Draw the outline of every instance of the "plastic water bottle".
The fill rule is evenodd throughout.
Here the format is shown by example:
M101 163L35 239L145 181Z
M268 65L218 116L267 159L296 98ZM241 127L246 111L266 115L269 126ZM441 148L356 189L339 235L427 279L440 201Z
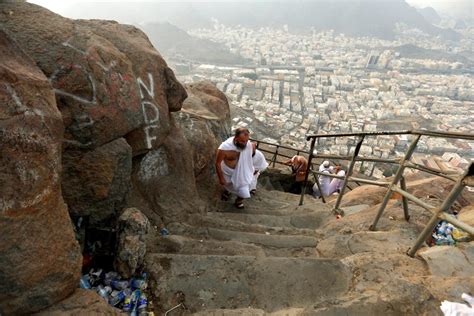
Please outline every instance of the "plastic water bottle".
M143 290L147 288L147 280L146 282L147 275L148 274L144 273L142 274L142 278L135 278L131 280L131 285L132 289L138 289Z
M109 304L113 306L116 306L126 299L128 297L130 298L131 292L131 290L127 289L126 289L122 291L115 291L110 295ZM128 305L130 302L130 300L129 298Z
M80 288L85 289L90 289L92 288L90 282L89 283L89 279L88 275L83 275L80 280Z
M129 287L129 281L125 280L112 280L110 284L112 288L121 291L119 290L123 290Z
M142 292L139 299L138 304L138 310L140 310L141 311L146 309L148 304L148 301L146 295Z

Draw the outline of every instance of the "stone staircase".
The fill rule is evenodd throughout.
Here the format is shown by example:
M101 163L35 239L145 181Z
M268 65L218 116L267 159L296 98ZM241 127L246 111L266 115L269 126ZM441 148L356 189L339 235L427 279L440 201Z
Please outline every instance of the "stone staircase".
M281 192L261 190L257 195L247 202L244 210L235 209L231 202L221 203L219 212L210 212L203 216L195 216L190 219L188 224L178 224L168 227L174 234L166 237L159 237L150 242L147 259L147 266L155 283L153 295L157 297L163 311L179 303L173 300L175 292L182 291L185 295L185 303L189 313L200 315L258 315L290 309L295 312L309 305L324 301L343 294L349 289L351 276L349 269L338 259L319 258L316 249L320 235L318 228L333 217L329 207L315 200L308 200L304 206L298 207L298 196ZM179 315L182 311L175 310L169 314Z
M252 315L380 315L419 314L426 311L434 315L439 314L438 303L421 283L427 275L426 266L418 259L410 258L403 253L416 235L416 224L409 224L409 233L400 231L400 227L406 228L407 222L387 220L383 222L384 231L367 232L366 228L373 215L370 210L353 214L337 221L331 210L331 206L307 197L304 206L298 206L299 196L277 191L268 191L261 189L251 200L247 201L244 210L235 209L231 202L222 202L217 211L207 213L203 216L192 216L187 222L168 226L173 235L162 237L152 236L148 243L146 264L150 277L150 286L159 316L181 302L180 292L184 293L186 309L178 308L168 315L214 315L219 316Z

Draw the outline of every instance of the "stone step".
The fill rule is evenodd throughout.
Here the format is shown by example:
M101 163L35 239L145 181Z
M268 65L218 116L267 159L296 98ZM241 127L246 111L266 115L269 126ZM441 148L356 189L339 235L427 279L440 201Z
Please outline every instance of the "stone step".
M248 224L262 225L268 227L282 228L299 229L308 229L313 230L318 228L334 216L331 213L321 212L305 214L285 215L280 216L263 214L254 214L222 212L208 212L206 216L214 218L220 218L227 220L239 221Z
M192 217L192 221L195 225L203 227L209 227L228 230L237 231L258 233L262 234L269 233L277 235L307 235L314 236L316 233L315 229L299 228L292 226L289 221L289 218L287 225L277 226L271 224L279 224L275 221L267 224L263 219L260 223L252 223L252 217L259 215L236 214L213 212L214 213L209 213L205 216L201 216L197 215ZM278 218L283 216L262 215L268 217L273 217ZM282 220L280 224L286 224ZM308 223L311 221L308 217Z
M198 239L185 236L173 235L163 236L155 237L147 243L147 253L161 253L199 255L238 255L261 256L265 256L266 254L262 247L255 245L234 241L224 241L208 239L204 238Z
M303 315L306 309L300 308L294 308L286 309L274 312L268 313L261 309L247 308L240 309L223 309L207 310L194 313L191 315L198 316L298 316Z
M246 232L227 230L212 228L208 228L209 236L214 239L221 240L230 240L244 243L260 245L265 247L282 248L295 248L316 247L318 243L318 239L312 236L292 235L279 235L263 234Z
M186 254L199 255L230 255L228 256L242 255L276 257L317 257L318 255L314 246L310 247L286 248L277 248L272 246L260 245L230 240L217 240L206 238L198 239L186 236L171 235L164 237L161 236L149 241L147 245L147 253L154 253Z
M233 199L227 202L221 202L218 207L221 212L239 213L246 214L259 214L291 216L297 214L305 214L315 212L324 212L326 211L330 213L331 209L330 205L321 202L308 195L305 197L304 205L299 206L299 195L292 194L278 191L273 191L259 190L257 195L244 201L245 209L237 209L233 204Z
M146 258L153 296L159 299L160 309L165 310L173 306L175 293L181 290L184 294L186 306L193 312L216 309L233 309L250 307L270 312L281 310L289 307L300 308L336 297L348 291L352 276L348 268L338 260L313 258L273 258L246 256L207 256L164 254L149 254Z

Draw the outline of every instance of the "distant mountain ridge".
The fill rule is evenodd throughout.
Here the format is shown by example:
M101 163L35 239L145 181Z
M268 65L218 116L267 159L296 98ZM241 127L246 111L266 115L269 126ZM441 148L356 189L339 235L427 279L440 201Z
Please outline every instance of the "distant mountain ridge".
M162 23L146 23L139 26L147 35L152 43L163 55L176 58L181 57L189 60L212 63L238 64L243 62L243 58L235 54L230 53L229 49L222 44L208 40L195 37L190 35L185 31L167 22Z
M213 17L227 25L240 25L250 27L277 26L288 25L291 30L307 30L312 27L318 30L334 29L335 31L355 36L373 36L381 38L390 39L394 38L394 28L396 23L403 23L421 30L429 34L455 40L459 39L460 35L452 30L439 28L430 23L415 9L402 0L380 1L373 0L339 1L324 0L316 1L297 1L281 0L268 2L240 2L236 1L216 2L202 2L192 3L188 2L130 3L84 3L78 8L74 8L72 15L101 17L118 19L120 21L136 23L147 22L167 21L185 30L202 27L211 27Z

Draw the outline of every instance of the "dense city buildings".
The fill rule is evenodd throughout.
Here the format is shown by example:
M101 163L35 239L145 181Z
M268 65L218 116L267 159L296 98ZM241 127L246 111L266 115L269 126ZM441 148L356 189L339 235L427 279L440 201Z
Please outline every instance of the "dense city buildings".
M354 38L332 32L310 32L304 35L290 33L286 27L279 29L268 28L254 29L239 27L228 27L216 22L213 29L196 29L190 32L193 36L225 44L232 53L245 58L248 62L239 65L221 64L203 64L176 56L170 56L172 65L177 72L180 80L187 82L202 79L210 80L229 97L233 118L233 127L250 127L255 138L303 149L309 146L304 138L306 134L418 129L473 133L474 129L474 84L472 60L462 57L472 51L474 36L467 36L455 45L450 42L401 25L397 27L397 37L392 41L370 38ZM437 168L453 168L465 166L474 155L474 143L437 138L422 138L414 158L418 163ZM361 150L362 155L385 158L401 155L409 144L410 136L367 138ZM318 145L319 152L345 155L349 154L355 145L355 139L349 138L338 139L330 138L321 141ZM370 176L381 176L385 167L378 168L372 163L367 163L358 169ZM417 53L423 54L423 58L417 57Z

